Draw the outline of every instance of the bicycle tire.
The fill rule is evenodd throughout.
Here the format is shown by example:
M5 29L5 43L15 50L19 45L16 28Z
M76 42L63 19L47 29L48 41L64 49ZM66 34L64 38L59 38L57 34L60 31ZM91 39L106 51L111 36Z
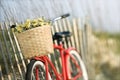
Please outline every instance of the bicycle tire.
M33 74L35 73L34 70L37 66L39 70L39 80L46 80L46 76L45 67L44 63L41 61L31 60L29 64L28 63L27 68L25 80L36 80L36 78ZM50 74L48 72L48 76L49 80L52 80Z
M71 50L70 52L70 56L74 57L74 60L77 61L78 65L79 63L80 69L82 72L82 76L76 79L77 80L88 80L88 76L86 68L83 61L82 60L78 52L74 50ZM70 72L71 79L72 78L76 75L77 75L78 72L75 70L78 70L75 65L74 62L72 65L72 61L70 57L67 61L69 61L67 63L69 64L66 64L70 66L69 69L70 71L71 68L71 66L73 70ZM75 68L74 70L73 68Z

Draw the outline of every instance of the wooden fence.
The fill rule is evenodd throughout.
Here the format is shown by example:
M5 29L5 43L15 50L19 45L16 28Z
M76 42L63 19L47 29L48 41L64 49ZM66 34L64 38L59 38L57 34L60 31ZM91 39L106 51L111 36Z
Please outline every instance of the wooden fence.
M12 33L9 27L10 27L11 23L9 21L9 25L8 23L1 23L0 26L0 76L1 80L24 80L26 68L26 64L28 64L29 60L24 59L24 57L23 56L17 40L14 34L15 33ZM86 31L87 29L83 22L79 20L81 19L74 19L70 20L66 19L61 19L63 20L60 20L56 22L55 23L52 28L52 33L54 34L56 32L67 31L68 29L71 33L72 31L73 36L71 36L71 38L69 42L65 42L65 48L72 46L76 48L77 48L78 52L82 54L79 55L81 55L83 59L87 66L87 59L88 55L87 50L87 34L86 36L87 31ZM59 63L56 59L58 55L59 54L51 54L49 55L48 55L51 59L59 72L61 71L60 68L61 68ZM82 29L79 28L84 28ZM90 65L89 66L90 68Z

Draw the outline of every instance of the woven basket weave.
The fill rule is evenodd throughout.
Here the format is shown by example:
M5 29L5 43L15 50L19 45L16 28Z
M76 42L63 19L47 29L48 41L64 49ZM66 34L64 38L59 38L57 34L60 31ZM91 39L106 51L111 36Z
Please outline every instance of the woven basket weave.
M16 33L16 36L18 40L20 47L25 58L31 58L35 56L41 56L46 55L50 53L53 53L53 45L51 31L50 26L44 26L40 27L37 27L26 31L21 33Z

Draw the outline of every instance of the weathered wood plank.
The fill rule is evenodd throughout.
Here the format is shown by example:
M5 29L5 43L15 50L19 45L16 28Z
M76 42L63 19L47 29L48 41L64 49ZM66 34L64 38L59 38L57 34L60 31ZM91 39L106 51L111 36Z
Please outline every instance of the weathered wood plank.
M62 25L63 31L69 31L69 29L67 29L66 20L67 19L62 19ZM65 48L68 48L69 47L68 42L65 38L64 41L65 41L64 45L65 43Z
M55 48L54 51L55 53L54 53L54 57L55 57L56 68L58 72L61 72L61 63L60 62L61 62L61 59L60 59L60 54L58 53L57 52L59 52L59 51L57 51ZM53 26L53 29L52 28L53 36L55 34L55 32L59 32L58 25L56 21ZM57 45L57 41L55 39L54 44L56 44ZM56 52L57 51L57 52Z
M71 23L71 21L67 19L66 21L68 26L68 30L72 33L72 36L70 38L70 45L73 47L75 47L74 41L72 28Z
M1 65L0 66L0 80L4 80L4 77L3 77Z
M0 49L3 59L5 68L7 75L8 80L11 80L11 75L9 75L10 71L8 67L8 62L3 50L3 45L2 47L3 43L1 43L3 40L2 41L0 40ZM1 27L0 33L3 34L0 36L2 37L6 37L3 35L4 34L2 26L3 26L1 23L0 27ZM11 67L13 72L14 72L13 68L14 70L13 65L11 62L11 57L9 57L10 63L10 67Z
M26 71L26 65L24 60L25 60L23 57L19 44L16 37L14 33L12 33L17 47L21 60L24 68L24 71Z
M8 31L8 27L9 27L7 23L5 23L5 29L7 32L7 34L9 38L10 44L11 49L12 47L14 57L17 64L18 69L20 76L21 74L21 79L23 80L23 76L24 76L22 73L21 66L20 68L20 63L18 59L17 53L15 49L15 47L13 43L12 37L11 37L9 29Z
M73 19L73 28L74 40L76 47L76 48L79 52L79 45L78 38L79 38L78 34L78 30L77 26L78 28L77 23L77 19Z

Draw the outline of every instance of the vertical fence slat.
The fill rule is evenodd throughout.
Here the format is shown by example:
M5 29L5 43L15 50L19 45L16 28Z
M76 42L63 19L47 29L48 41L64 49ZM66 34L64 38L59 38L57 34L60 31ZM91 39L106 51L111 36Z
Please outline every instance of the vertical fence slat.
M5 23L5 27L7 31L8 36L10 41L11 47L13 51L13 54L15 58L19 72L21 76L22 80L23 80L23 76L21 68L19 63L20 63L17 56L16 51L14 46L13 41L11 37L10 32L8 29L8 24Z
M18 51L17 53L18 53L21 60L22 61L23 71L26 72L26 65L21 51L19 44L15 35L13 31L11 34L12 37L13 35L14 44L15 42L14 46L16 46ZM14 22L10 22L10 23L9 27L10 26L14 24L17 24L15 21ZM22 22L21 23L22 25Z
M63 21L62 20L64 19L58 21L58 28L59 32L65 31L64 30ZM64 43L64 47L66 48L66 43Z
M70 43L72 47L75 47L74 41L72 28L70 20L67 19L68 30L71 32L72 32L72 36L70 38Z
M2 56L5 68L5 70L7 74L8 80L11 80L11 76L9 76L9 72L11 72L9 70L7 61L3 51L1 41L0 42L0 49Z
M0 80L4 80L3 74L2 73L1 64L0 66Z
M54 51L55 53L53 55L55 60L54 61L56 65L55 65L58 72L60 72L59 60L59 56L58 55L55 51L54 49ZM59 32L58 27L57 21L56 23L55 21L54 26L52 26L52 33L53 31L52 35L56 34L55 33L55 32ZM57 44L57 41L54 41L54 44Z
M63 31L67 31L66 23L66 19L62 19L62 25Z
M75 20L76 19L72 19L72 28L73 38L73 42L75 46L73 47L77 48L77 41L76 43L75 33L76 33L75 29L74 29L76 25Z
M84 60L85 56L84 55L83 42L83 31L81 30L80 29L79 34L80 38L79 36L80 40L79 38L80 48L80 54L83 60Z
M58 26L57 27L60 33L61 31L62 33L62 27L61 29L62 24L61 26L61 20L57 21Z
M14 33L12 33L17 47L20 57L21 58L24 69L24 71L26 71L26 67L22 53L18 42L16 37Z
M61 32L65 31L65 26L66 28L64 20L66 19L63 19L59 21L61 25L62 26L58 26L61 28ZM64 48L67 48L67 45L65 41L65 38L63 38L64 44Z
M81 52L81 46L80 48L81 45L81 41L80 43L81 39L80 41L81 35L80 36L81 29L80 28L81 24L80 26L81 22L80 24L80 18L78 18L76 22L77 22L76 25L77 23L77 28L75 29L77 29L78 41L78 50L80 54Z
M69 26L67 22L69 20L67 19L64 20L65 26L66 28L65 29L66 31L70 31L72 33L69 28L68 26ZM69 41L66 41L67 47L71 47L71 37L67 40Z
M58 24L57 20L53 25L53 29L51 29L55 32L53 33L58 32L59 32Z
M89 35L88 34L91 34L92 31L89 23L87 19L86 22L84 26L85 27L85 42L87 43L85 44L86 45L85 48L86 48L86 53L85 56L86 56L86 63L88 64L86 66L88 68L88 75L89 75L89 79L94 79L95 76L95 69L94 69L93 63L91 59L93 55L89 54L89 52L88 52L88 48L90 48L88 47L88 37ZM89 65L89 67L88 66ZM91 67L89 68L89 67ZM92 74L91 74L92 73Z
M67 28L66 19L62 19L62 22L63 26L62 24L63 31L69 31ZM69 47L68 42L68 41L64 39L65 41L64 46L65 44L65 48L68 48Z
M77 26L78 28L77 23L77 19L73 19L73 28L74 40L76 47L76 48L79 52L79 48L78 37L79 39L78 35L78 31L77 28L78 30Z
M0 47L2 55L4 61L5 67L7 74L8 80L11 80L11 76L9 74L10 72L8 68L8 63L5 56L2 48L3 48L2 45L2 43L0 43ZM2 35L1 36L5 39L3 28L3 26L4 25L0 24L1 32ZM10 62L10 67L12 68L12 72L14 72L13 68L14 70L13 66L10 55L8 54ZM8 52L7 51L7 53L8 53ZM14 75L15 75L15 74L14 73ZM14 77L15 79L15 76Z

